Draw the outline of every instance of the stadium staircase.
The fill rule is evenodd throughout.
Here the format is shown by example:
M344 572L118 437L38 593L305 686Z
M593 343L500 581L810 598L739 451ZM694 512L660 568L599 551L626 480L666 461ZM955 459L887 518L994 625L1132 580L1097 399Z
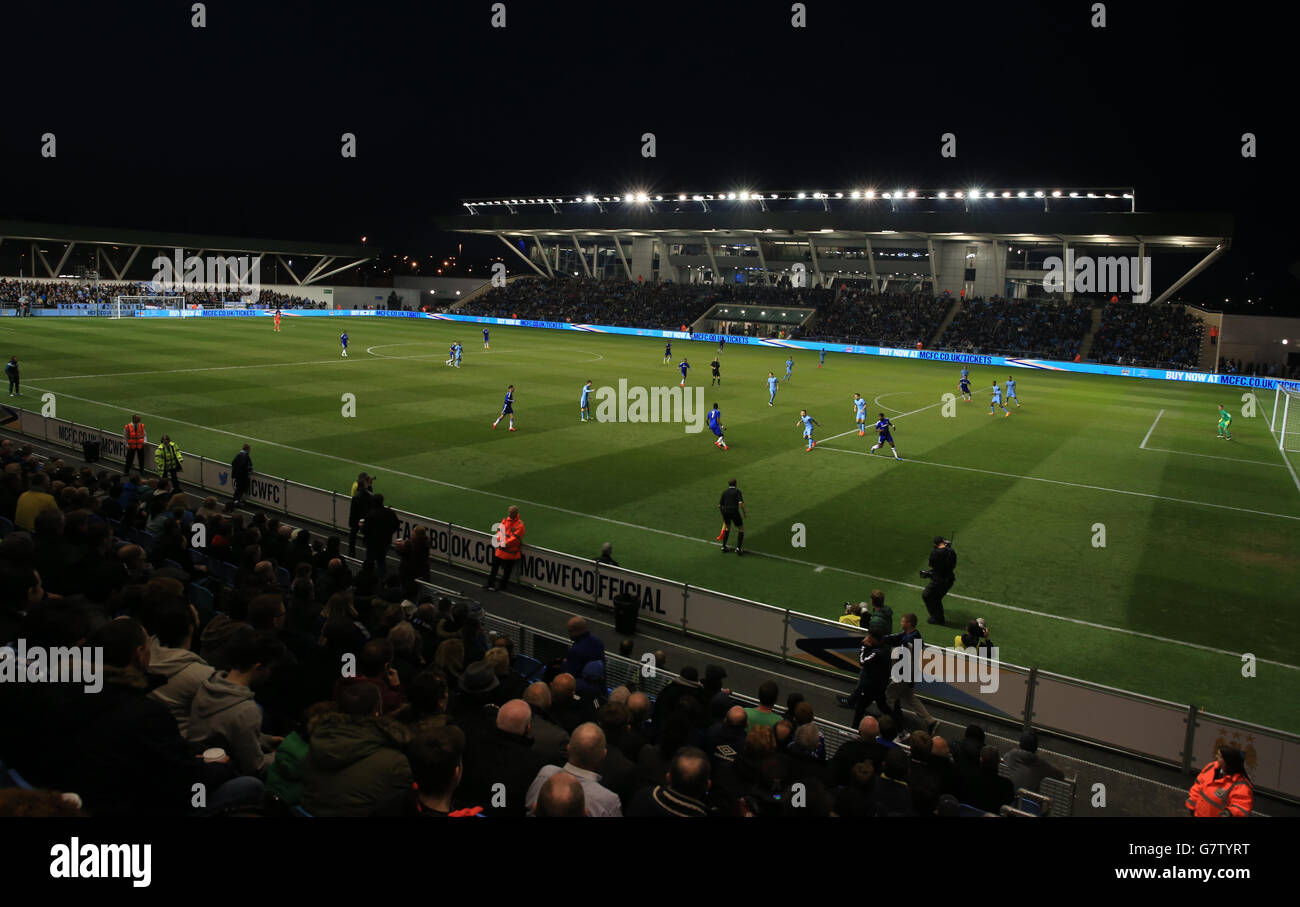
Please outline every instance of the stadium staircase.
M928 348L933 349L937 348L945 331L961 309L962 299L959 295L954 301L948 312L928 344Z
M1091 323L1087 333L1081 342L1078 353L1078 357L1079 361L1087 361L1096 335L1100 327L1103 313L1103 309L1099 307L1094 307L1091 311Z
M1218 347L1216 342L1212 342L1208 327L1203 327L1198 363L1199 370L1203 372L1217 372L1217 361Z

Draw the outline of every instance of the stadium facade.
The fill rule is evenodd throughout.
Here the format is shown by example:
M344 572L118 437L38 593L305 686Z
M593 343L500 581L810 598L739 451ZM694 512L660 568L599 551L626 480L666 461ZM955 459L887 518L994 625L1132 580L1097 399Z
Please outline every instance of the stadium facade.
M853 282L872 291L1028 298L1042 293L1045 272L1054 256L1066 264L1082 258L1160 260L1147 276L1153 288L1143 301L1164 302L1229 248L1233 224L1229 215L1206 213L1161 214L1137 211L1133 189L1077 189L857 190L649 194L579 195L466 199L462 215L436 218L439 229L498 238L535 275L640 281L776 284L817 287ZM1075 287L1066 285L1062 297L1071 300Z

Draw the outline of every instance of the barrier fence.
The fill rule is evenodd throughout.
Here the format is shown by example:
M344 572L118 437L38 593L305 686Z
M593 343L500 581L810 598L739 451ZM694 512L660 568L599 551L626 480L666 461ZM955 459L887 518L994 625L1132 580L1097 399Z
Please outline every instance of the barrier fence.
M955 663L971 668L963 681L918 683L927 700L1116 749L1192 772L1215 759L1218 747L1228 743L1245 751L1248 769L1259 790L1300 800L1300 736L1201 711L1196 706L1174 703L1044 671L997 662L994 685L977 677L978 660L946 649ZM612 609L615 597L628 595L640 602L640 620L687 635L706 638L834 675L848 682L856 675L860 628L699 587L528 545L514 575L520 583L602 609ZM267 475L254 474L244 499L270 510L347 532L350 496ZM398 537L406 539L416 527L424 527L429 535L432 560L485 572L491 567L493 534L398 510ZM80 450L84 441L99 441L101 459L124 464L127 446L120 435L19 409L9 428L60 447ZM233 489L229 463L185 453L181 484L223 494ZM154 443L145 444L146 463L153 464Z

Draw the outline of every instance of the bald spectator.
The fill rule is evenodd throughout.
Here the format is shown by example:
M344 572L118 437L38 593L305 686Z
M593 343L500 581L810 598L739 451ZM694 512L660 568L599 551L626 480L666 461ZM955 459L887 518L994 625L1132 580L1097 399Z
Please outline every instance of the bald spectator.
M708 817L709 809L706 801L711 784L711 770L708 756L700 749L693 747L683 747L674 757L664 783L653 788L644 788L636 794L628 816L649 818L668 817Z
M572 643L560 667L560 671L578 677L582 676L583 668L591 661L605 661L605 647L603 642L591 633L585 620L579 616L572 616L567 623L567 631Z
M591 703L576 696L576 680L572 674L562 673L555 676L550 685L551 702L550 716L570 734L580 724L592 721L595 717L595 710Z
M835 786L842 786L849 783L852 767L858 763L865 761L871 762L877 774L883 763L884 749L876 740L879 730L878 720L871 716L866 716L859 722L857 738L846 742L840 746L829 764L830 774L830 783Z
M626 705L631 694L631 690L626 686L619 686L612 689L609 694L608 699L608 703L618 703Z
M535 817L585 817L585 795L581 784L576 777L562 771L556 773L542 785L534 811Z
M561 767L549 765L542 768L528 790L525 803L530 812L536 804L541 788L553 774L562 771L574 776L582 784L586 814L592 817L618 817L622 815L621 805L617 795L600 783L599 767L603 762L607 753L605 734L596 724L588 722L580 725L574 729L568 746L568 761Z
M729 708L721 721L711 726L706 733L706 738L711 765L716 769L720 762L731 764L743 752L745 738L748 731L747 716L744 707L736 705Z
M931 751L928 761L929 771L942 795L947 794L959 798L961 786L960 776L950 754L950 748L946 738L935 735L932 739Z
M642 747L650 741L645 731L645 722L650 717L652 705L648 695L643 692L634 692L628 697L627 704L629 711L629 730L625 733L620 747L626 756L635 761L638 757Z
M497 710L495 726L476 738L461 783L461 794L465 800L483 805L486 815L521 817L525 815L525 796L531 783L546 763L540 754L534 750L534 743L531 733L533 717L530 705L524 699L510 699ZM504 785L504 792L493 787L498 784Z
M531 716L531 735L534 741L533 749L546 764L562 765L565 760L569 739L569 733L550 716L551 698L550 688L540 681L532 684L524 691L524 701L530 706Z

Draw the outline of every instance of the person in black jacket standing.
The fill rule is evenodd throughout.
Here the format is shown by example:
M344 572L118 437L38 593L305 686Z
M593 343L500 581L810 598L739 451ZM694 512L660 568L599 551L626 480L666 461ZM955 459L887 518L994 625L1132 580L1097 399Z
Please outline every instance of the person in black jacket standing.
M388 550L399 527L399 521L394 511L384 505L384 496L376 493L372 500L372 505L364 520L363 535L366 546L366 557L364 562L365 566L374 565L378 576L384 576Z
M9 381L9 396L21 396L20 389L19 363L15 355L5 367L5 371Z
M890 713L884 697L890 682L890 668L889 648L883 645L881 636L869 629L862 641L860 653L860 675L858 685L850 697L836 697L841 706L854 709L854 718L851 726L858 726L866 715L868 706L874 702L882 715Z
M237 504L242 502L247 492L250 479L253 469L250 452L250 444L244 444L241 450L231 463L231 472L234 485L233 503Z
M349 530L348 553L350 557L354 557L356 553L356 542L357 536L361 529L361 524L373 505L372 481L364 473L359 478L349 507Z
M955 570L957 558L950 541L938 535L933 540L934 549L929 556L929 569L921 571L921 576L930 580L922 592L922 597L929 615L928 623L941 625L945 623L943 599L955 583Z

